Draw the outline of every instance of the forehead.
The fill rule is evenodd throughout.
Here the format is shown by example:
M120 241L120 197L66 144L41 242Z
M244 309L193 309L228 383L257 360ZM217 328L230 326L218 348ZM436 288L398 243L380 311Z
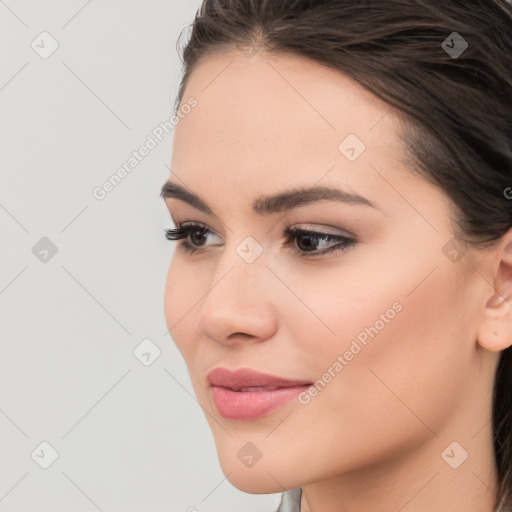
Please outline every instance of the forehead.
M260 193L268 192L269 185L275 188L296 183L312 185L323 179L324 184L344 185L370 196L382 190L383 182L374 169L382 173L398 172L403 150L397 135L400 127L391 107L350 78L311 60L286 54L277 55L261 51L249 58L236 51L211 54L200 62L191 74L183 95L182 104L192 95L199 103L175 128L172 167L188 183L205 196L209 194L205 177L214 178L216 183L254 187Z

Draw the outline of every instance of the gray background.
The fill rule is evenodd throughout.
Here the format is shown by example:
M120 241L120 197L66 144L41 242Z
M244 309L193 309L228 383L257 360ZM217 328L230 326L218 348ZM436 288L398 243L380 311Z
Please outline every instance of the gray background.
M163 228L173 225L158 191L168 175L172 146L172 131L101 201L91 191L105 182L141 146L158 124L170 118L182 68L175 46L179 34L192 20L201 0L101 0L31 1L0 0L2 58L0 79L2 155L0 201L2 271L0 277L1 325L1 453L0 510L33 512L146 511L272 511L278 504L281 495L250 495L237 490L225 478L219 466L213 438L201 408L195 400L185 364L167 331L163 307L164 285L173 245L164 239ZM146 366L133 352L147 338L144 347ZM51 449L46 442L59 454L53 464ZM59 47L49 56L53 44Z

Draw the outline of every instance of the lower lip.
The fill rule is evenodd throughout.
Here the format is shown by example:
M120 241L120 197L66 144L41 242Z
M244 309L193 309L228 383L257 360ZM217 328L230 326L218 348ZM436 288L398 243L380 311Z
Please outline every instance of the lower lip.
M258 418L271 412L298 396L302 392L309 388L312 385L303 385L301 386L283 387L268 391L263 390L238 392L227 388L222 387L212 386L213 399L218 410L226 418L240 420L250 420Z

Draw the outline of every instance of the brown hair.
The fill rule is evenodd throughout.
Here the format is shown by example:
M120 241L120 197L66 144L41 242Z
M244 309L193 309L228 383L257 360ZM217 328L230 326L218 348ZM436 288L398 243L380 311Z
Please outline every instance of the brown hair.
M272 52L298 55L326 65L354 79L367 89L397 109L404 117L402 138L412 170L441 188L452 199L454 234L461 247L473 245L483 249L491 247L512 227L512 194L505 193L512 188L512 9L507 0L204 0L194 19L189 39L183 51L184 72L175 105L177 112L190 74L200 61L212 52L245 48L248 53L261 49ZM512 512L512 347L502 351L495 377L493 403L493 436L499 488L496 504L498 512Z

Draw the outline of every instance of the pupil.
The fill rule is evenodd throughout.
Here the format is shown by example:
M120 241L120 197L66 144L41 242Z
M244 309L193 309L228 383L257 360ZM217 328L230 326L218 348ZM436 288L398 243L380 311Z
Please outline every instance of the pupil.
M190 234L190 237L194 245L202 245L202 242L204 242L204 235L205 234L198 230L194 231L193 230ZM196 234L197 235L199 239L199 243L195 238Z
M300 241L302 240L306 240L306 244L303 244L305 249L309 249L313 248L314 250L314 245L315 245L313 241L316 238L310 235L302 235L302 236L298 238L299 245L301 245Z

